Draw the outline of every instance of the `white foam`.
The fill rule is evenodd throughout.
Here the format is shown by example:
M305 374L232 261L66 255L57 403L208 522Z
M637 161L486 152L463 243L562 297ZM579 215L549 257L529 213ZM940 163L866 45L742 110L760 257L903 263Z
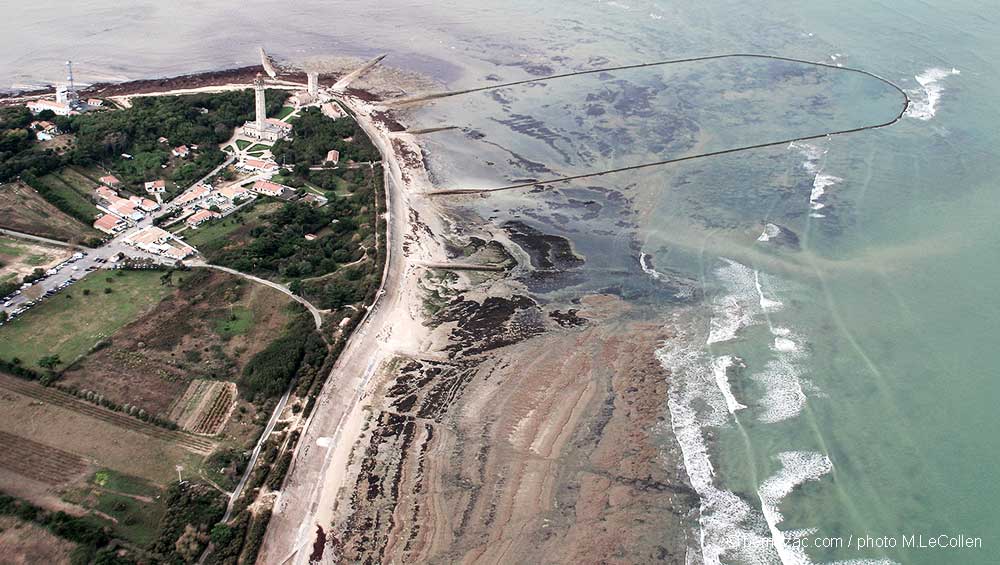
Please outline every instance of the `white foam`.
M720 565L725 554L727 563L731 561L762 564L775 562L778 556L769 536L764 518L739 496L714 485L715 472L702 430L704 426L712 426L729 419L725 400L713 376L711 366L700 344L702 338L689 335L682 329L656 352L657 358L672 375L668 404L673 432L680 446L684 467L690 482L700 499L699 517L700 535L697 548L689 548L688 562Z
M936 114L938 105L945 87L941 82L945 78L960 74L959 70L955 68L948 70L934 67L928 69L914 77L921 89L913 89L909 91L911 102L905 115L924 121L932 119Z
M662 280L663 275L650 266L647 262L647 258L650 257L645 253L641 251L639 261L642 271L656 280Z
M833 469L830 459L821 453L802 451L790 451L777 454L782 465L782 469L764 481L758 489L758 496L761 502L762 512L769 528L775 549L783 565L803 565L811 563L802 545L786 543L786 536L777 526L784 520L779 509L782 500L798 486L808 481L816 481ZM814 530L797 530L794 535L797 537L811 534Z
M810 196L810 205L813 210L818 210L826 206L818 200L826 193L826 189L842 181L842 178L832 175L821 173L817 173L814 179L813 186Z
M714 359L712 364L713 374L717 385L725 400L729 412L734 415L737 410L746 408L746 406L738 402L732 392L728 377L728 369L736 365L736 359L730 355L724 355Z
M774 423L786 420L799 414L805 405L807 399L802 388L801 371L796 357L800 353L796 350L780 352L780 355L769 360L761 371L754 373L751 378L764 387L765 392L758 404L763 408L758 417L760 421L767 423Z
M812 188L810 194L809 203L811 211L809 215L814 218L825 218L824 214L817 212L826 206L821 200L830 188L844 180L834 175L823 172L821 161L827 150L812 144L800 142L792 142L788 148L797 150L806 158L802 166L809 173L814 175Z
M735 339L739 331L753 323L753 304L755 297L755 292L753 288L753 277L751 269L737 262L724 258L725 265L715 271L716 276L721 280L726 288L726 293L714 299L712 303L713 313L710 322L710 328L707 340L708 344L727 342Z
M799 350L797 344L793 340L783 337L774 337L774 346L775 351L782 352L795 352Z
M760 275L758 270L754 270L754 283L756 292L757 292L759 304L762 310L766 312L776 310L782 307L783 303L777 300L770 299L765 297L760 282Z

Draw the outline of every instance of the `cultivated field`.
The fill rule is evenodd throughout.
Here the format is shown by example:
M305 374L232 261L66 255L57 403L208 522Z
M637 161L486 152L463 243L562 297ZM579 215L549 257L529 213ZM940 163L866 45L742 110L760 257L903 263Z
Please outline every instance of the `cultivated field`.
M58 355L62 368L90 350L100 341L110 336L120 328L138 317L168 294L171 289L160 282L162 273L155 271L97 271L56 295L43 301L12 322L0 328L0 358L7 360L18 358L27 366L37 369L39 360L47 356Z
M94 217L100 213L93 202L93 192L97 184L69 168L65 168L57 172L46 175L37 179L37 182L63 198L79 217Z
M237 398L237 389L234 383L198 379L191 382L184 393L174 404L169 413L169 419L177 423L182 429L199 434L215 435L221 431L229 416Z
M85 225L77 220L67 215L46 201L33 188L19 182L0 185L0 228L8 229L64 241L79 243L89 238L103 235L89 225Z

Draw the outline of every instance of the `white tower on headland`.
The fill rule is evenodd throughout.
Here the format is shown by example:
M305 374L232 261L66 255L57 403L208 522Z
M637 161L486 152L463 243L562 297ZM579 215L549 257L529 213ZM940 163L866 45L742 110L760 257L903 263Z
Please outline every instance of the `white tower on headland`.
M256 125L259 132L263 133L266 123L266 114L265 93L264 82L261 74L259 72L253 81L253 85L255 93L255 107Z
M318 72L312 71L314 72L307 72L307 87L308 93L314 97L318 95Z

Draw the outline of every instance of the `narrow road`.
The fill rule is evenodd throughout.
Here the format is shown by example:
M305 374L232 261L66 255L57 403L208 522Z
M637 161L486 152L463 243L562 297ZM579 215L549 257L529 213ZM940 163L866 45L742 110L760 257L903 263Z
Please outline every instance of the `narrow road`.
M287 286L229 268L217 265L210 264L203 261L196 260L188 263L191 267L202 267L209 268L225 272L242 277L247 279L273 288L287 295L307 308L313 317L316 328L320 329L322 325L322 311L306 300L290 291Z
M265 443L269 438L288 399L295 382L293 382L280 399L273 412L251 455L243 475L230 496L224 516L220 522L225 523L230 519L235 502L240 496L250 476L255 469L255 464Z

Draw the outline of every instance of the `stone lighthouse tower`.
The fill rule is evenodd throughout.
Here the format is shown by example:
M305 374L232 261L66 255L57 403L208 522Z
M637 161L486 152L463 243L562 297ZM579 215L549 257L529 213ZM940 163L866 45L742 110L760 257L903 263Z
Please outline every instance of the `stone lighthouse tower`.
M259 72L254 79L253 84L255 95L255 107L256 125L259 133L263 134L266 124L266 116L265 93L264 82L261 74Z

